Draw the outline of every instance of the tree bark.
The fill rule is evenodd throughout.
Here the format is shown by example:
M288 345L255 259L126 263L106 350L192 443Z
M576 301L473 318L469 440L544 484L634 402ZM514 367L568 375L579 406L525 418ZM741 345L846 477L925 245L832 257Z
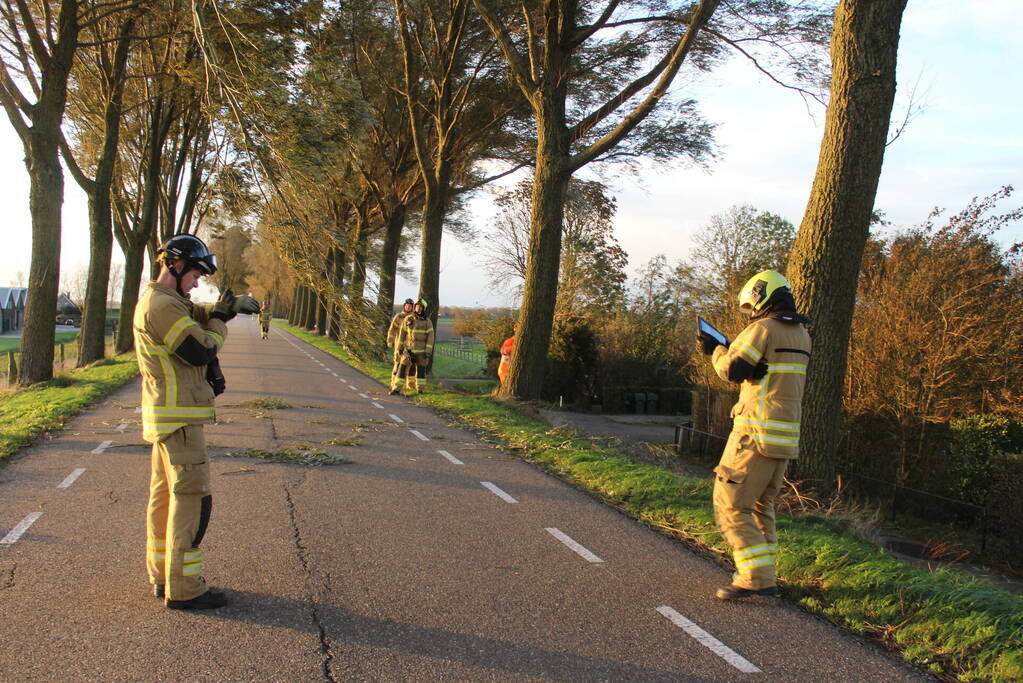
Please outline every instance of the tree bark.
M789 274L797 303L812 321L813 353L808 369L800 444L801 458L794 471L801 477L811 479L825 491L832 487L840 438L842 401L849 337L862 255L868 235L896 87L895 76L899 31L906 0L842 0L836 9L832 43L832 89L815 181L789 262Z
M380 274L380 281L377 300L377 305L381 312L384 319L389 321L394 307L394 297L396 285L396 273L399 256L401 234L404 226L407 208L405 204L399 203L393 207L387 218L381 255ZM381 339L387 334L385 329Z
M130 17L121 26L113 59L107 81L110 89L104 113L104 138L102 150L97 163L95 178L89 185L90 261L85 303L79 340L78 367L84 366L105 356L106 301L110 275L110 265L113 243L111 190L119 142L125 72L135 19Z
M419 298L425 299L429 305L427 313L436 329L439 305L439 284L443 227L446 214L448 194L450 190L448 163L438 160L437 174L433 183L426 183L421 232L421 256Z
M333 247L332 270L331 275L336 299L333 301L328 334L329 338L335 341L339 341L341 337L343 317L343 301L341 294L344 290L344 279L346 263L346 253L339 248Z
M132 350L134 343L133 324L134 310L138 301L140 287L144 265L145 241L137 241L129 244L128 248L121 247L125 258L123 282L117 332L115 342L115 353L120 354Z
M65 0L60 5L57 27L57 40L48 56L37 55L40 71L40 95L29 114L32 125L28 127L7 101L5 107L21 137L26 154L25 161L30 178L30 211L32 218L32 249L25 317L21 343L22 360L18 378L19 385L24 386L51 379L53 375L54 331L58 290L61 238L61 210L63 199L63 174L59 159L60 128L66 106L67 88L80 28L77 19L79 3L73 0Z
M538 135L534 181L532 192L529 248L523 296L515 345L507 377L500 387L500 395L530 400L539 398L543 382L545 366L553 325L553 315L557 297L565 197L571 174L568 167L569 155L569 141L565 118L565 97L550 92L543 117L538 117Z

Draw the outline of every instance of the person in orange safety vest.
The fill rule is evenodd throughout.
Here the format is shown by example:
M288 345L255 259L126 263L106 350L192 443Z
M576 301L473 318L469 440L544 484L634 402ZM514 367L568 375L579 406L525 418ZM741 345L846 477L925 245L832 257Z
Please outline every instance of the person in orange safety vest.
M499 381L502 385L504 383L510 366L511 357L514 347L518 324L513 325L513 335L504 341L500 349L500 361L497 370Z

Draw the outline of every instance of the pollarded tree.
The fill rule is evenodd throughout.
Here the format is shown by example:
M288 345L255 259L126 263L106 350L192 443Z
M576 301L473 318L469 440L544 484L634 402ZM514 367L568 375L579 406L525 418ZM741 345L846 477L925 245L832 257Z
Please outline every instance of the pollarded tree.
M789 263L788 273L798 305L811 320L813 354L808 369L800 445L799 476L814 480L825 491L833 485L849 339L860 266L872 218L896 87L896 62L900 24L907 0L842 0L836 8L831 48L833 76L831 94L815 179Z
M537 135L528 264L518 338L509 374L501 389L503 395L528 399L539 396L555 308L566 190L572 174L593 161L640 157L701 160L712 154L711 127L700 118L691 99L677 99L659 107L685 62L700 71L714 67L731 44L742 51L758 41L784 43L784 55L793 58L792 71L796 76L813 74L813 60L796 59L799 45L819 43L826 20L821 12L802 3L746 1L730 3L719 13L720 0L703 0L698 3L601 2L538 0L473 0L498 42L513 79L531 106Z

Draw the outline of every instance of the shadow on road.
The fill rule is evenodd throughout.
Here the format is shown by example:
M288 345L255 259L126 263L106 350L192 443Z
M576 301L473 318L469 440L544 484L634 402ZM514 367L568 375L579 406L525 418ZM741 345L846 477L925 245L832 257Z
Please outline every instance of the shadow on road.
M708 677L682 676L678 673L632 665L603 658L569 654L541 648L391 620L374 618L354 613L341 607L245 591L227 591L232 602L227 608L198 614L215 618L288 629L320 635L329 651L332 668L347 669L343 652L345 643L382 648L404 654L434 658L492 670L499 670L521 675L566 680L703 681L720 680Z

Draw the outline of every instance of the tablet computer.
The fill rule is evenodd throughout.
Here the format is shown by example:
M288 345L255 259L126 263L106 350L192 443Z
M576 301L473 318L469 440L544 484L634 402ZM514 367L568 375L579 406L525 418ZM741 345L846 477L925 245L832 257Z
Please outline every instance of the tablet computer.
M728 346L728 341L725 335L701 317L698 315L698 333L706 335L717 341L720 344L724 346Z

